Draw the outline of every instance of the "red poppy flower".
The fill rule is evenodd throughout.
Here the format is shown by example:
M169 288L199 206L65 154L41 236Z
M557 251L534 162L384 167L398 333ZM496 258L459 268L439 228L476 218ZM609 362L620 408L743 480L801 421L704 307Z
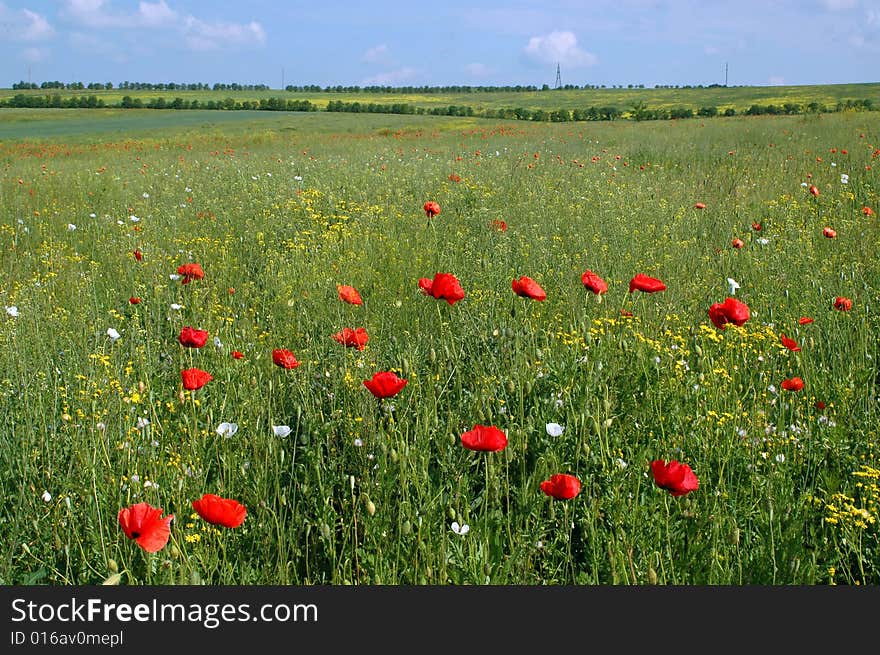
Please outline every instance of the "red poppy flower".
M394 372L388 371L374 373L370 380L364 380L363 385L377 398L381 399L395 396L405 387L408 381L397 376Z
M505 221L500 219L493 219L490 224L491 228L501 232L507 231L508 227Z
M705 203L701 202L697 202L694 206L695 209L705 209L706 207Z
M457 174L453 173L448 176L449 180L453 182L457 183L461 181L461 177Z
M423 208L428 218L431 218L439 214L441 210L440 206L437 202L433 201L428 201L424 204Z
M359 350L363 351L369 338L365 328L361 327L354 329L345 327L341 332L333 334L332 338L338 342L348 347L355 347Z
M420 278L418 283L420 288L426 295L431 295L433 298L446 300L451 306L466 296L458 280L455 275L447 273L436 273L433 279L425 278Z
M874 215L874 210L870 207L865 205L862 209L863 214L870 217Z
M170 526L174 514L161 519L162 509L153 507L146 502L142 502L120 510L118 514L118 522L125 535L134 541L147 552L157 552L166 546L170 536Z
M658 279L639 273L630 280L629 287L629 292L632 293L635 289L646 293L653 293L666 290L666 285Z
M347 285L337 285L338 297L343 301L355 305L362 305L363 303L362 299L358 291L354 287Z
M463 446L468 449L476 451L493 452L497 452L503 450L508 445L508 439L504 432L494 426L485 426L476 424L473 429L462 434L460 438Z
M204 278L205 274L199 263L188 263L178 267L177 273L183 276L182 284L187 284L193 280L200 280Z
M578 495L581 489L581 483L577 477L566 474L554 474L547 480L541 482L540 487L543 492L547 495L557 499L564 500L571 499Z
M799 377L796 376L789 379L783 380L780 385L784 390L789 391L797 392L804 388L805 384L803 380Z
M809 190L809 191L814 197L818 197L820 194L819 189L814 185L810 185Z
M141 298L137 297L130 297L129 299L129 303L133 305L135 305L140 304L141 300Z
M836 297L834 301L834 308L843 311L847 311L851 310L852 306L852 300L846 297Z
M750 311L747 305L729 296L723 303L715 303L711 305L708 311L709 318L716 327L724 330L729 322L740 327L750 318Z
M760 222L753 222L751 226L754 231L760 231L762 230L762 226Z
M667 490L674 496L682 496L699 488L699 480L692 470L687 464L672 460L667 463L661 460L654 460L651 464L652 471L655 482L659 487Z
M623 317L633 317L634 315L632 311L621 309L619 314Z
M546 293L538 283L528 276L523 276L512 281L512 289L517 296L526 297L538 301L543 301L547 298Z
M284 349L274 349L272 352L272 358L275 365L285 369L293 369L297 367L301 364L290 350Z
M814 322L814 319L810 317L800 317L798 321L799 325L804 325L809 324Z
M591 270L587 270L582 274L581 279L584 287L595 294L599 295L607 292L608 286L605 281Z
M184 326L181 331L178 338L180 344L186 347L195 348L202 348L206 343L208 338L208 334L207 330L195 329L189 326Z
M205 371L197 368L191 368L181 371L181 376L183 385L186 390L197 390L213 379L212 375Z
M138 262L142 261L143 256L141 251L138 249L136 249L132 251L132 253L134 257Z
M233 499L224 498L213 494L204 494L201 499L192 502L192 506L202 519L214 525L230 528L235 528L240 526L246 518L247 511L244 505Z
M815 408L820 411L824 410L826 407L826 403L820 400L813 404Z
M742 240L738 238L734 238L731 243L731 244L734 248L739 249L743 248L745 244Z
M792 351L796 352L801 350L796 341L788 337L783 333L780 335L780 339L783 346Z
M231 356L235 359L241 359L245 356L242 352L236 350L232 350Z
M823 235L824 237L833 239L837 236L836 231L829 227L824 227L823 231Z

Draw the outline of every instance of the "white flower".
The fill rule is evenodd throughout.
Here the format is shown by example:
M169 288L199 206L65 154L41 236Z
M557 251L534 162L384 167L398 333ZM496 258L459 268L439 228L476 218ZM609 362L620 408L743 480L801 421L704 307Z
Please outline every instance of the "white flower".
M615 463L621 470L625 469L628 465L626 461L619 457L615 459Z
M363 446L363 442L362 439L358 438L355 438L353 444L357 447L361 447Z
M459 535L466 535L469 531L469 525L465 524L460 525L457 521L453 521L451 524L452 531Z
M135 215L131 215L130 217L130 221L136 223L140 221L141 219Z
M546 426L546 431L549 436L553 437L557 437L562 435L564 431L564 427L557 423L547 423Z
M138 430L142 430L147 427L150 423L150 422L147 418L143 417L139 417L136 426Z
M178 274L174 273L170 274L169 275L169 279L173 281L175 281L180 280L182 276Z
M41 496L42 500L47 503L51 501L52 497L50 493L46 490L45 489Z
M275 435L282 438L288 436L292 430L289 426L285 425L273 425L272 428Z
M101 432L104 432L106 429L106 424L103 422L98 422L96 425L96 429Z
M842 184L848 184L849 178L848 174L841 174L840 180Z
M781 464L785 461L785 457L784 454L780 453L776 455L775 460L776 462Z
M193 191L192 190L189 186L185 187L185 192L189 193Z
M768 386L768 391L772 394L776 394L777 392L776 386L772 384Z
M67 226L67 230L70 231L75 231L77 228L78 227L74 224L70 223Z
M302 181L303 179L303 177L299 175L295 175L293 179L297 181Z
M809 185L805 182L801 182L800 186L801 185L804 189L805 188Z
M149 488L151 487L155 489L158 489L159 487L158 483L152 482L148 480L147 480L143 483L144 488Z
M15 318L19 316L19 311L17 307L18 306L5 306L5 310L8 316Z
M728 277L727 282L729 288L729 292L731 295L735 295L736 290L740 288L740 284L732 278Z
M119 332L115 329L111 327L112 328L108 328L106 333L108 337L114 341L118 340L121 336Z
M144 192L142 195L142 196L144 199L148 199L150 197L149 194L150 193Z
M762 237L762 238L757 239L757 243L758 243L761 245L765 245L769 244L769 239L765 238Z
M175 303L171 303L170 305L170 309L177 311L181 310L183 307L183 305Z
M90 213L89 216L91 218L96 218L96 214L94 213Z
M223 347L223 346L222 342L218 336L214 336L213 341L214 345L219 349Z
M234 423L226 422L222 422L216 429L217 433L222 436L231 437L236 434L238 429L238 425Z
M130 480L131 482L136 484L140 482L140 477L138 474L134 474L130 476Z

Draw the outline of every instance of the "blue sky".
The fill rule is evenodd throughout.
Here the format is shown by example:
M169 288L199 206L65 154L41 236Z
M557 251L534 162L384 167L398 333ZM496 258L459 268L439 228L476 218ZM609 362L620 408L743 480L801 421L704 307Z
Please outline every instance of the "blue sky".
M0 0L0 88L21 80L104 82L230 82L266 84L275 89L284 84L353 85L554 85L558 62L563 84L671 85L723 83L726 63L730 85L818 84L880 81L880 0L620 0L521 2L514 0L364 1L194 0Z

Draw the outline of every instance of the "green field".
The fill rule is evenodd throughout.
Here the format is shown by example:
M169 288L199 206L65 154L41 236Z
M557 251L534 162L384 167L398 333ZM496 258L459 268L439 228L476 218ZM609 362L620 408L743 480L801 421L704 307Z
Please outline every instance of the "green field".
M0 119L0 438L0 581L4 584L192 584L863 585L880 583L880 442L878 438L880 114L874 112L642 122L544 123L444 117L268 112L2 110ZM120 525L119 512L140 502L176 517L153 553ZM192 503L208 493L242 502L248 514L238 527L224 527L197 514ZM699 487L675 496L654 477L653 461L687 463ZM471 451L461 439L477 425L495 426L508 440L498 452ZM451 304L423 293L419 280L454 273L465 297ZM741 325L714 326L709 307L730 297L747 304L751 316ZM388 370L408 381L396 396L379 401L362 382ZM541 484L557 473L578 477L580 492L566 501L544 494ZM694 95L694 106L756 101L737 88ZM529 275L547 292L544 302L515 295L512 280ZM361 351L331 338L345 328L364 327L370 338ZM206 370L213 378L197 391L182 388L182 370ZM629 291L638 272L664 281L664 292ZM186 326L208 331L204 347L184 347L179 336ZM589 269L608 282L607 294L590 293L580 278ZM301 364L288 370L273 363L273 349L290 349ZM364 299L359 307L340 301L337 285L353 285ZM651 90L648 102L683 102L684 91ZM199 263L205 276L183 285L179 266ZM562 91L535 93L534 103L570 98ZM474 94L468 103L513 101ZM423 208L430 199L441 211L429 218ZM806 383L800 391L785 388L795 376ZM840 95L874 93L873 84Z

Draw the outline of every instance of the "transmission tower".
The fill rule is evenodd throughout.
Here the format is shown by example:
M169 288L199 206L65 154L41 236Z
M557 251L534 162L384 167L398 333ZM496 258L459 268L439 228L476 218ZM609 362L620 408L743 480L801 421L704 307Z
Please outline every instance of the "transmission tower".
M562 86L561 77L560 66L558 62L557 64L555 87L556 89L560 89Z

